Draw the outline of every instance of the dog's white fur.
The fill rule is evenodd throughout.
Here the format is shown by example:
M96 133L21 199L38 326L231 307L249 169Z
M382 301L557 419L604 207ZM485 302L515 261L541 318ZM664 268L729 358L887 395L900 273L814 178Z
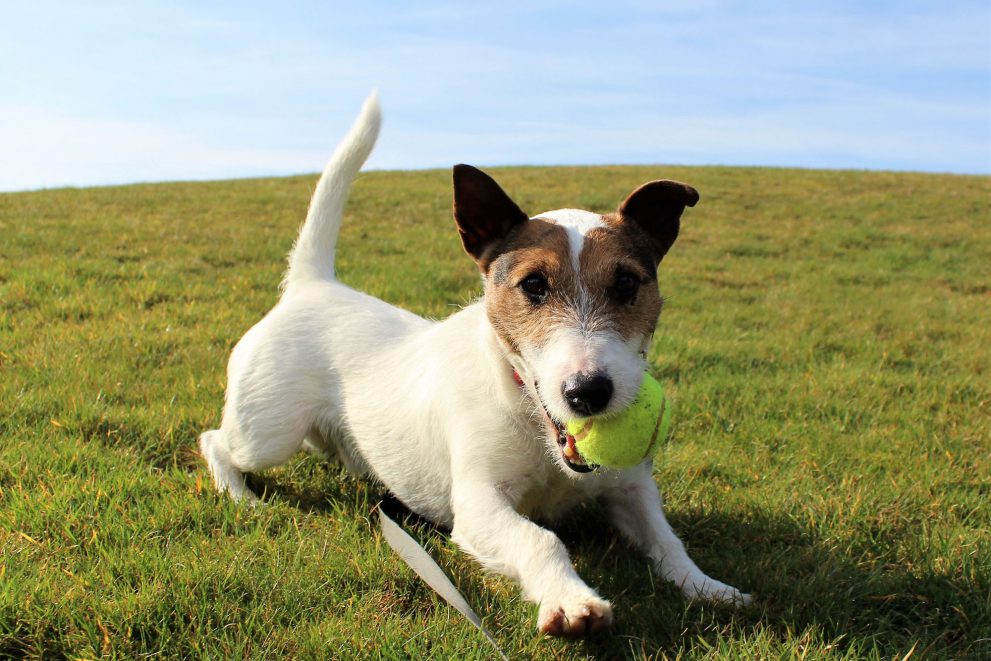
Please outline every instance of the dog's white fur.
M692 561L666 521L649 461L629 470L580 475L564 468L545 441L546 431L533 403L537 383L560 383L565 376L596 362L613 365L617 407L633 399L644 366L641 354L650 337L625 343L605 333L589 337L563 329L558 340L527 362L509 355L491 327L481 300L438 322L431 322L339 283L334 272L334 250L349 186L372 149L380 127L380 108L373 94L329 162L319 182L291 257L280 302L237 343L229 361L226 403L221 428L201 434L200 446L218 489L238 499L254 499L241 473L278 466L307 444L338 455L349 469L378 479L412 510L452 530L452 538L486 567L518 579L527 598L539 604L538 625L542 631L573 636L609 625L612 607L577 575L559 538L533 521L553 518L580 502L599 495L607 501L614 525L654 562L662 575L680 586L686 595L744 604L750 597L705 575ZM584 233L601 221L593 213L566 210L540 215L567 227L576 263ZM556 388L539 393L553 416L566 418L566 403ZM510 362L525 379L525 394L513 380Z

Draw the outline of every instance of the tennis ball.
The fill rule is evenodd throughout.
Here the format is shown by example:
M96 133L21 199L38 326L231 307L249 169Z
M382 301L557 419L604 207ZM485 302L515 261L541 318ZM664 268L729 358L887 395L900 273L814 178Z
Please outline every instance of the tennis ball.
M660 383L646 372L636 399L628 407L613 415L573 420L566 425L567 432L575 438L575 446L587 462L609 468L625 468L633 466L652 456L655 449L666 437L670 422L670 409Z

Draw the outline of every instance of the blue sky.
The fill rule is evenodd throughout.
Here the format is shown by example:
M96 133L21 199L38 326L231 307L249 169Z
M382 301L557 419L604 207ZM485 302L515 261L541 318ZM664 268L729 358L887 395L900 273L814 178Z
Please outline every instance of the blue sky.
M991 2L974 2L604 2L532 1L487 7L467 3L205 2L19 2L6 5L0 40L0 190L145 181L225 178L317 172L370 89L378 87L386 117L382 137L369 168L447 167L460 161L479 165L640 163L755 165L909 170L991 174Z

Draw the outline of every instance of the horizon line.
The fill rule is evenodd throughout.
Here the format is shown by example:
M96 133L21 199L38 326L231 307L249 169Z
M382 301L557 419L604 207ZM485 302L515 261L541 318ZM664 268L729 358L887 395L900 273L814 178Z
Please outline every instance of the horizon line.
M537 163L471 164L481 169L566 168L601 168L605 167L703 169L721 168L728 169L786 170L803 172L926 175L935 176L991 178L991 169L985 172L907 169L876 167L825 167L757 164L687 163L652 163L609 162L593 164L581 163ZM136 180L82 184L55 184L50 186L4 189L0 191L0 195L78 190L178 184L197 184L310 177L320 177L321 170L298 172L222 177L196 177L188 178ZM444 166L428 166L409 168L372 167L360 169L362 174L374 172L391 173L440 171L451 169L455 164Z

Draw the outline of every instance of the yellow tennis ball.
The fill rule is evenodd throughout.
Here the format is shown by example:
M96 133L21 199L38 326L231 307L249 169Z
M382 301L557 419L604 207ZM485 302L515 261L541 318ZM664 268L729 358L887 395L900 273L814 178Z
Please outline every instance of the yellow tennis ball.
M575 446L587 462L610 468L625 468L637 465L647 458L651 458L656 449L666 438L670 422L670 410L661 384L646 372L638 394L632 405L613 415L573 420L566 425L567 432L575 438Z

